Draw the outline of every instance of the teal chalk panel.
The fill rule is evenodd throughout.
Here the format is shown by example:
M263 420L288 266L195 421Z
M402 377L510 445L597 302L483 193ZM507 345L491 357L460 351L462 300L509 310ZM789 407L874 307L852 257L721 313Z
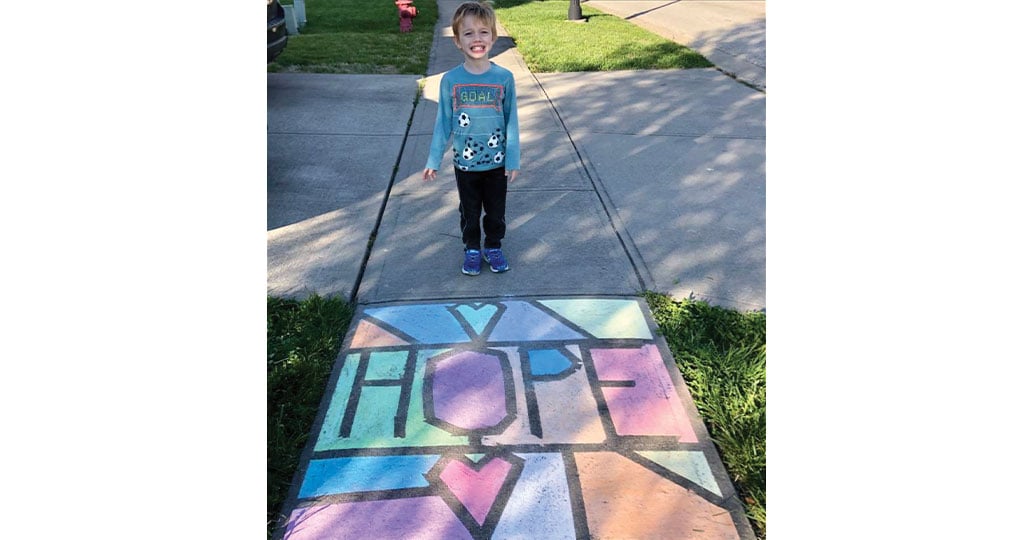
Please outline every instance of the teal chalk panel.
M461 316L473 329L478 334L482 334L488 324L498 310L497 306L493 304L470 303L472 304L461 304L456 306L455 309Z
M604 299L580 298L582 299L544 300L539 302L566 319L582 328L598 339L654 339L636 300Z
M333 392L329 407L315 446L316 451L331 449L335 448L340 440L339 435L340 427L356 377L357 369L360 358L359 354L350 354L345 357L336 387Z
M366 386L361 389L360 400L358 404L351 433L352 438L364 440L367 447L380 446L376 441L389 440L395 439L394 434L394 426L397 408L400 400L401 388L397 386L380 387Z
M637 451L638 454L696 483L715 494L723 496L713 475L703 452L699 451Z
M408 357L408 351L396 351L392 352L378 352L370 354L368 369L365 376L365 381L380 380L395 380L400 381L403 377Z

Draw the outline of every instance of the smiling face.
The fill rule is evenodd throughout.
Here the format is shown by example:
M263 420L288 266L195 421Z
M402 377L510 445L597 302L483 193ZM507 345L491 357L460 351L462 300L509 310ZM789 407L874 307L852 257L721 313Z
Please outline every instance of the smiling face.
M496 38L492 25L487 22L470 14L464 16L454 37L455 43L468 60L476 61L486 58Z

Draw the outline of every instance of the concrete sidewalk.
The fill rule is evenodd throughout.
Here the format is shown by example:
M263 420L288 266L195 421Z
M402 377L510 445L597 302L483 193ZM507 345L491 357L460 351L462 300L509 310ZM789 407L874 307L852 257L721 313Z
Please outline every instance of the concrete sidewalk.
M764 161L765 95L737 82L715 69L548 74L531 74L509 37L501 37L491 53L495 62L513 72L517 80L523 168L517 181L509 186L508 231L504 244L513 271L502 276L486 275L471 280L457 272L461 257L452 166L447 159L436 182L422 182L421 175L432 136L440 75L463 60L451 41L449 24L440 23L437 32L425 90L417 105L392 192L358 294L359 302L373 303L422 298L472 298L496 295L583 294L635 294L645 289L701 299L735 309L749 310L765 308L765 178ZM459 1L440 1L441 12L453 12Z
M752 539L754 534L668 349L638 292L652 289L743 310L765 308L765 95L716 69L533 74L503 31L490 57L516 75L522 149L522 174L509 188L505 249L512 271L469 277L459 273L462 255L452 164L446 158L435 183L421 180L435 119L440 76L463 60L450 38L449 20L459 0L438 0L440 12L423 92L412 110L418 77L269 74L268 254L269 295L303 297L310 294L354 296L360 307L347 334L287 502L280 538L563 538L639 538Z
M765 94L740 84L715 69L549 74L531 74L507 37L500 38L493 51L495 61L515 72L522 133L523 169L509 196L509 231L504 244L514 269L501 280L491 274L468 280L455 271L461 256L452 168L446 161L437 182L423 183L420 175L430 143L439 75L462 61L450 38L448 25L439 22L422 99L412 112L418 77L383 75L268 74L268 293L279 296L338 295L368 303L405 299L530 294L631 294L647 288L741 310L765 308ZM363 258L374 233L376 237L366 267ZM449 0L439 2L444 12L458 4ZM407 118L413 121L405 138Z
M268 77L267 192L267 277L269 295L303 298L311 294L349 298L357 284L370 235L374 231L391 178L393 167L404 141L406 123L410 117L419 77L412 75L339 75L270 73Z
M656 1L628 0L583 0L582 4L617 16L700 53L722 70L742 81L764 90L766 86L766 17L764 0L660 0Z
M456 191L452 164L447 156L435 182L422 181L438 104L439 81L443 73L464 61L452 41L448 17L440 18L423 97L417 105L395 184L358 294L359 302L374 303L413 299L458 298L552 294L596 294L599 290L614 294L634 294L644 287L612 224L568 136L545 93L503 31L491 54L493 61L514 72L519 109L522 168L518 181L509 185L505 250L513 270L500 276L485 272L473 279L459 273L463 250L459 235ZM453 13L460 1L439 1L440 13Z

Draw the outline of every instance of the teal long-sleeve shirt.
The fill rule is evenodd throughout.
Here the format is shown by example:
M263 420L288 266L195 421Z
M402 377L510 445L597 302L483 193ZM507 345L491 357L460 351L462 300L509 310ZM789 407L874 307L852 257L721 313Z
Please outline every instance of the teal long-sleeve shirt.
M520 152L517 110L514 77L510 71L491 62L490 70L480 75L469 73L462 64L446 72L441 78L438 110L426 169L439 170L447 144L453 138L453 161L455 168L465 171L480 171L493 169L502 166L508 170L520 170Z

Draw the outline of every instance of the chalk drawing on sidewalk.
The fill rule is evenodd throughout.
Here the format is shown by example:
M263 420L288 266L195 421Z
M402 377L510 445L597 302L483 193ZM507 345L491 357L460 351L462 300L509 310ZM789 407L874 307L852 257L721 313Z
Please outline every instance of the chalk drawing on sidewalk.
M301 465L302 479L291 498L284 538L507 538L664 537L710 539L751 538L716 453L697 418L688 411L689 396L676 368L657 339L641 299L575 298L403 304L366 308L359 312L330 384L331 393L309 456Z

